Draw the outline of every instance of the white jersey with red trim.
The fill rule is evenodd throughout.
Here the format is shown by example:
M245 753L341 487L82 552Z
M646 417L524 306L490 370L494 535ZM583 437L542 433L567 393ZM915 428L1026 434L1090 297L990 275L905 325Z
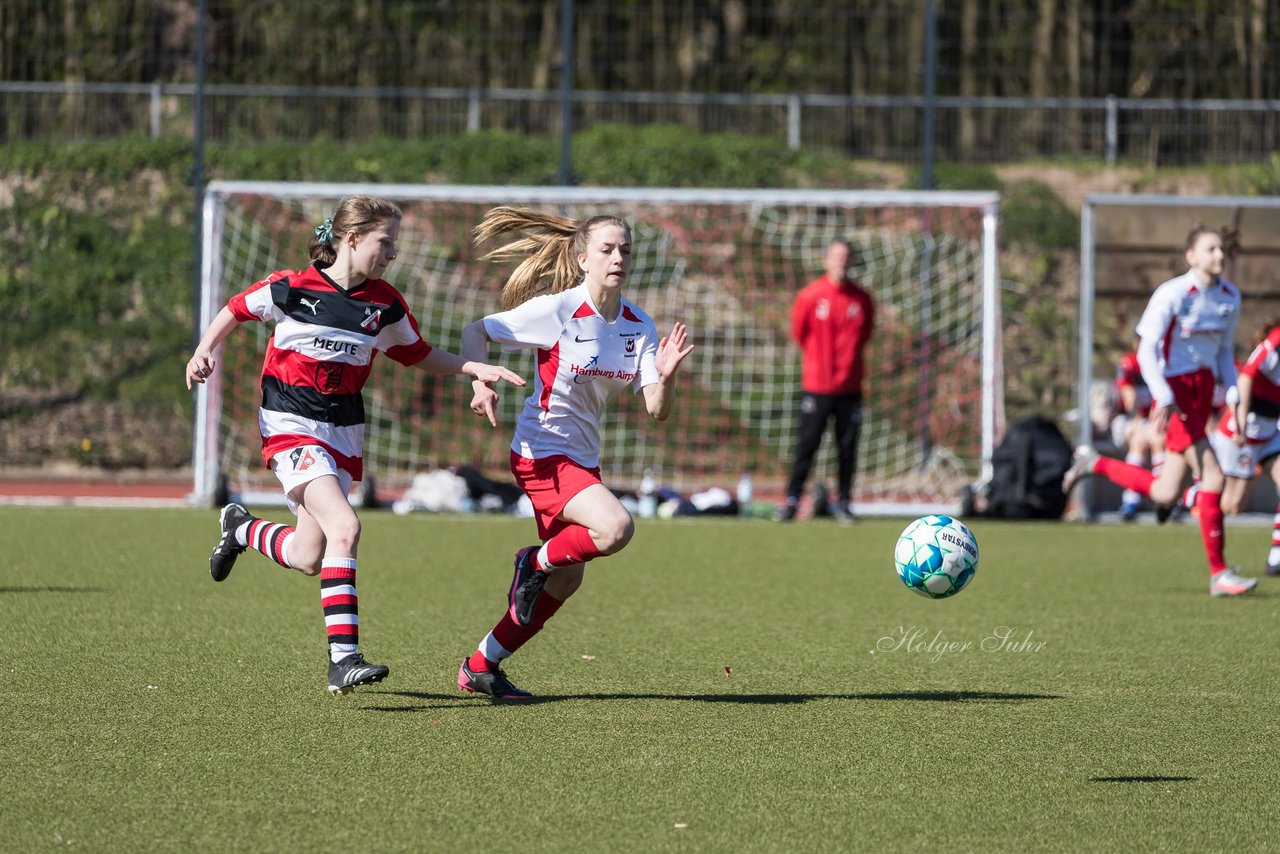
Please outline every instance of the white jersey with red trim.
M1167 405L1173 402L1173 393L1165 378L1189 374L1208 368L1225 388L1234 385L1235 375L1232 347L1240 311L1240 292L1234 284L1221 277L1208 287L1200 286L1192 272L1184 274L1160 285L1153 294L1137 326L1137 333L1141 339L1138 352L1142 373L1157 405Z
M537 459L563 454L588 469L599 465L601 419L607 402L626 386L638 394L643 387L660 381L655 362L659 339L653 319L624 298L616 320L608 322L595 307L585 283L556 294L538 296L510 310L484 317L484 327L490 339L510 350L537 348L537 368L534 386L517 421L511 449L524 458Z
M231 298L227 305L238 322L254 320L276 323L266 351L261 378L262 394L259 422L266 465L278 452L309 443L323 445L354 480L361 480L365 414L362 392L378 350L401 364L412 365L426 357L432 348L420 336L416 321L398 290L379 278L345 290L314 265L300 272L278 271Z

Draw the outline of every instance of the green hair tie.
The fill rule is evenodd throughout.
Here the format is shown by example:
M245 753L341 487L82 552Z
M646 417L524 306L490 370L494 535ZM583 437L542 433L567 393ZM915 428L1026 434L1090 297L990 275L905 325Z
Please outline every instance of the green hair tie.
M333 234L333 219L330 217L325 219L321 225L317 227L314 231L316 238L322 243L327 244L331 241Z

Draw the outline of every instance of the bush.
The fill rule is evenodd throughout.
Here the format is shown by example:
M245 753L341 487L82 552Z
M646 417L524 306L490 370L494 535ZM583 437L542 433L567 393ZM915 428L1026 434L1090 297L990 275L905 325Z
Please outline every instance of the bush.
M1001 181L990 167L980 164L967 164L945 163L936 165L934 176L934 189L957 191L999 191L1002 187ZM910 188L918 189L923 187L923 175L918 165L909 173L908 184Z
M1080 232L1079 219L1048 186L1036 181L1018 181L1006 187L1002 196L1001 236L1004 244L1011 247L1019 246L1034 247L1044 251L1073 248L1079 246Z

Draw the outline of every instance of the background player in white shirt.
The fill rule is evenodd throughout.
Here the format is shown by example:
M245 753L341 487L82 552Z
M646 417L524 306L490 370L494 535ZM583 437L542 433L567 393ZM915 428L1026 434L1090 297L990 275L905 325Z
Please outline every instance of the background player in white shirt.
M320 577L321 601L329 644L328 687L332 694L346 694L356 686L382 681L390 669L366 661L358 651L359 621L355 580L360 523L347 497L352 483L361 478L364 429L363 387L378 351L398 362L436 375L461 373L489 383L501 379L523 386L525 381L507 369L469 360L426 344L401 293L380 277L394 260L402 213L395 203L379 197L356 195L342 199L333 216L316 229L310 248L311 264L303 271L279 270L229 300L204 334L186 368L187 385L204 382L212 372L220 343L241 323L255 320L275 324L264 361L259 419L264 461L280 480L290 507L297 514L297 527L256 518L239 504L228 504L220 514L221 536L209 560L213 581L225 581L239 555L250 547L282 566Z
M1216 383L1230 390L1236 383L1233 343L1240 312L1240 294L1236 286L1222 277L1224 257L1222 237L1216 230L1198 226L1188 234L1185 255L1189 271L1160 285L1153 294L1137 326L1139 364L1154 401L1150 420L1155 430L1165 434L1166 456L1159 477L1139 466L1100 456L1094 448L1082 445L1064 479L1064 490L1069 491L1081 478L1097 474L1148 497L1161 508L1171 508L1179 496L1188 470L1199 474L1201 486L1196 504L1201 532L1211 574L1210 593L1214 596L1240 595L1254 589L1257 579L1241 577L1224 563L1225 536L1221 503L1224 475L1207 437Z
M516 232L526 235L492 252L488 258L524 258L502 290L503 311L474 322L462 332L462 353L482 359L490 342L537 351L536 381L517 421L511 448L512 472L534 506L541 544L518 550L507 612L458 670L459 689L505 700L525 699L533 695L514 686L500 668L501 663L534 636L582 582L587 561L619 552L631 539L635 526L626 508L599 479L600 424L607 402L624 388L643 395L647 413L661 422L671 413L676 373L692 350L684 323L675 323L669 335L659 339L653 320L621 294L632 262L630 225L617 216L596 216L582 222L541 212L502 207L491 210L476 229L478 241ZM496 424L494 383L476 380L471 410Z

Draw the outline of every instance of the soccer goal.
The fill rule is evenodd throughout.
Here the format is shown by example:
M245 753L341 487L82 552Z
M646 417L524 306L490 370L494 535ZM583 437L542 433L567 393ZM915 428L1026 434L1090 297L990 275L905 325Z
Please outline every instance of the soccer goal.
M761 498L781 494L795 442L800 360L788 333L792 297L819 274L826 245L833 237L847 237L856 250L855 276L878 300L878 327L869 352L867 396L854 501L862 514L955 509L963 487L985 475L1002 419L997 250L998 195L991 193L565 188L213 182L205 195L202 329L231 295L274 270L303 267L310 232L347 193L364 192L393 198L404 210L398 259L388 273L417 316L428 342L456 352L462 327L498 307L499 292L511 268L483 261L471 231L489 208L501 204L544 208L577 217L618 212L633 225L633 267L626 294L655 318L660 331L685 321L698 348L682 369L676 408L667 423L653 423L637 400L619 399L602 435L604 478L612 487L633 488L647 468L666 486L684 494L733 484L750 472ZM469 412L470 386L459 378L433 378L380 358L365 390L367 421L365 464L382 497L406 486L417 472L461 463L507 480L510 432L524 393L503 391L498 431ZM249 323L227 339L217 373L198 393L194 448L195 496L211 502L221 480L248 501L281 501L274 477L262 466L257 418L259 369L270 329ZM834 442L826 439L809 483L834 479ZM501 354L494 347L490 355L533 379L532 353Z
M1192 228L1201 225L1221 230L1227 257L1223 274L1242 288L1243 306L1236 342L1237 358L1245 358L1254 346L1259 327L1280 320L1280 281L1275 262L1280 253L1280 198L1268 197L1093 194L1084 199L1081 223L1081 285L1078 351L1077 438L1080 443L1106 444L1109 440L1105 424L1119 356L1132 349L1133 332L1151 294L1163 282L1186 271L1184 240ZM1086 515L1111 509L1100 489L1086 489Z

